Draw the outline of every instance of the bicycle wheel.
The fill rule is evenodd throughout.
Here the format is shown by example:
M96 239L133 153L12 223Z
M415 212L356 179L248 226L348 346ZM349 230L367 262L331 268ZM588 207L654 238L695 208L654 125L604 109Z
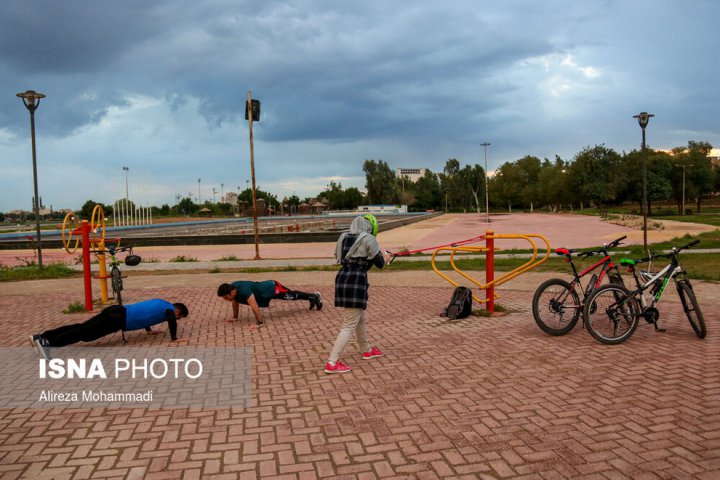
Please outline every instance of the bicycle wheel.
M581 304L577 293L571 284L561 279L550 279L541 284L535 292L532 305L533 315L538 326L545 332L554 336L559 336L567 334L576 326L581 310Z
M702 339L706 337L706 327L703 315L697 302L692 286L686 281L682 280L677 283L677 288L684 310L691 325L697 336Z
M111 272L111 281L114 295L119 305L122 305L122 299L121 292L123 288L122 282L122 278L120 270L114 265Z
M595 339L604 344L618 344L627 340L634 332L638 325L640 310L637 300L631 296L628 289L620 285L608 284L597 289L590 295L585 304L583 312L584 323L587 330Z

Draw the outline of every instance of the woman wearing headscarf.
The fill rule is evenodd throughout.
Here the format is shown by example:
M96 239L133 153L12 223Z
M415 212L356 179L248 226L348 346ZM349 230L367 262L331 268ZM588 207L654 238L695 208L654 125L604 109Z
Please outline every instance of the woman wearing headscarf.
M365 321L369 286L367 272L373 265L381 269L390 257L381 253L376 238L378 231L377 219L371 214L354 217L348 232L343 233L337 241L335 255L336 261L342 265L335 278L335 306L344 308L343 323L323 371L328 374L349 372L353 368L340 362L342 352L351 339L354 331L363 358L367 360L384 356L377 347L371 345L368 339Z

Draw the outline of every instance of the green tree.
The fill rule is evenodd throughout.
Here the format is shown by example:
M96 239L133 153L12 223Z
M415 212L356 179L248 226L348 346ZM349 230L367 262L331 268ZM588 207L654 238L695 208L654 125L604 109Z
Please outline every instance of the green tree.
M616 202L623 190L624 182L620 174L621 158L617 152L602 145L597 145L593 147L587 147L576 155L570 169L573 189L583 204L594 204L601 210L606 204Z
M272 207L279 210L279 202L277 199L276 195L270 193L262 190L260 188L256 188L256 200L261 198L264 200L267 207ZM248 188L238 194L238 203L243 201L247 203L247 205L252 205L252 189Z
M393 204L398 202L398 192L395 172L382 160L366 160L363 165L363 170L366 175L366 185L368 202L372 204Z
M83 219L91 220L93 211L97 205L101 206L106 217L113 214L112 207L103 204L92 200L87 200L83 205L79 213L80 218ZM134 209L134 204L130 201L130 207Z
M365 202L365 197L361 191L356 187L350 187L345 190L345 203L342 208L352 210L357 209L357 207Z
M553 212L559 211L563 204L571 204L573 199L568 184L569 177L567 172L568 164L556 155L555 162L550 162L547 158L542 162L537 180L538 188L539 201Z
M714 174L712 164L709 155L712 149L712 145L708 142L688 141L688 159L689 163L695 165L687 172L686 177L693 187L693 195L696 200L696 205L697 213L701 213L701 205L703 195L713 192Z
M442 209L442 194L440 182L437 174L429 170L425 170L424 175L418 179L413 186L413 190L416 200L415 204L416 208L423 210L436 209Z
M173 206L171 210L174 214L187 216L189 215L193 215L200 209L199 205L195 204L190 197L186 197L179 201L177 205Z
M456 159L452 158L447 160L442 173L439 175L442 192L445 198L445 203L449 211L464 209L466 206L464 200L468 193L467 186L463 182L460 172L460 162Z
M539 183L539 179L541 168L541 162L538 157L526 156L516 161L503 164L497 171L494 177L490 191L493 198L498 204L507 205L509 210L514 206L519 206L523 208L534 208L535 204L539 202L541 197L541 189Z
M480 165L476 164L473 166L467 165L458 172L459 176L459 181L462 192L464 193L462 201L469 208L474 208L478 214L484 209L484 204L481 208L481 203L484 203L485 179L485 171Z

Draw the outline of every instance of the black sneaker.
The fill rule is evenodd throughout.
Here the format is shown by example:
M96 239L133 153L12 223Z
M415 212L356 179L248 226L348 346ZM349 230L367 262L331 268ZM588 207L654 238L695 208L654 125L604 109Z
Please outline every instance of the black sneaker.
M52 358L50 354L50 347L44 339L39 335L33 335L31 338L36 352L40 353L47 360L51 360Z
M307 300L309 300L309 310L314 310L316 306L317 306L315 297L311 297Z
M29 338L30 341L32 346L36 353L40 354L41 352L39 346L39 344L35 342L39 342L40 338L39 334L34 334L36 335L30 335Z
M315 292L315 303L318 311L322 309L323 306L321 293L319 292Z

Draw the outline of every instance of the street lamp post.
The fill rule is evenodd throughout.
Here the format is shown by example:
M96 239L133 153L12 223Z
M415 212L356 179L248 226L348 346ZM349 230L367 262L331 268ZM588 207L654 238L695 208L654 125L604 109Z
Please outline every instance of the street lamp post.
M480 145L484 147L485 167L485 183L486 217L486 222L490 224L489 211L489 195L488 188L487 155L487 147L491 145L489 142L485 142Z
M259 121L260 105L260 101L252 99L252 92L248 90L246 106L246 118L249 123L249 133L250 155L251 168L252 190L253 214L254 235L255 245L255 259L257 260L261 259L259 252L258 211L257 213L256 190L256 186L254 160L253 129L253 121Z
M642 141L643 163L643 197L642 199L643 203L642 207L643 213L643 243L646 254L648 254L647 239L647 216L648 212L647 183L647 162L646 139L645 131L649 121L654 115L646 112L642 112L632 117L637 119L642 131Z
M128 183L129 167L125 166L121 168L125 171L126 183L126 188L125 207L126 217L124 221L124 225L129 225L127 212L129 211L129 192Z
M15 95L21 99L28 110L30 114L31 130L32 159L33 163L34 198L33 207L36 223L36 232L38 251L38 267L41 271L43 267L42 258L42 244L40 228L40 221L39 217L40 213L37 174L35 131L34 113L39 105L41 99L46 97L44 94L36 92L32 90L29 90Z
M683 172L682 189L682 210L681 215L685 215L686 213L685 206L685 202L686 194L685 196L686 178L686 167L692 167L695 165L693 164L675 164L675 166L680 167L682 167Z
M124 172L125 170L126 182L126 201L130 200L129 199L128 177L129 173L129 167L125 166L122 167L122 168Z

